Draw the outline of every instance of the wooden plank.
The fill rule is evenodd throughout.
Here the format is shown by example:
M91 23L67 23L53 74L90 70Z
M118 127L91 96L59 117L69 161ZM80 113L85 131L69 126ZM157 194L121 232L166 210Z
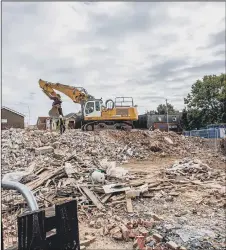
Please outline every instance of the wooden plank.
M133 213L133 209L132 202L131 198L126 198L127 212L129 213Z
M106 203L108 200L112 195L113 194L107 194L102 198L101 202L104 203Z
M86 187L82 187L82 189L87 196L94 204L94 206L95 204L97 208L101 210L105 208L104 207L101 202L100 202L92 191Z
M18 250L33 250L31 249L47 250L45 242L46 238L45 225L45 213L42 209L42 211L37 211L29 213L24 215L18 216Z
M80 250L79 235L78 219L77 212L77 203L76 199L71 201L67 202L60 205L56 205L56 231L57 237L54 242L57 242L57 249L62 250L68 249L73 250Z
M115 184L110 184L108 185L104 185L103 188L106 194L120 192L126 191L130 190L130 187L124 187L123 185Z
M44 184L44 183L55 176L60 174L63 171L64 167L62 167L56 170L50 170L42 172L39 176L39 179L33 181L27 184L28 188L31 188L29 189L33 190Z

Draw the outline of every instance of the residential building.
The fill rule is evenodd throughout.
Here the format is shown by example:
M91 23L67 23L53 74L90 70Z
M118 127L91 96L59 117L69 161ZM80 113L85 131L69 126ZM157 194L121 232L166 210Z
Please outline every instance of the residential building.
M64 117L65 121L65 125L66 129L75 129L76 125L77 115L76 113L70 113L65 116Z
M1 125L2 129L17 128L19 128L24 129L25 125L25 115L22 114L16 111L6 107L2 107L1 110Z
M182 131L181 124L180 125L181 118L181 114L168 115L168 118L167 115L162 115L154 114L152 115L147 115L147 128L150 129L150 128L154 130L157 129L158 129L162 131L167 131L169 126L169 131L180 132Z

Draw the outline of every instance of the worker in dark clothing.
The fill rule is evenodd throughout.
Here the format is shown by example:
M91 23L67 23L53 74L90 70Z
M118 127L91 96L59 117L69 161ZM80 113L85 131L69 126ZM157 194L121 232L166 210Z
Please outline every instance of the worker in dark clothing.
M62 135L65 131L65 125L63 119L63 118L60 114L59 119L60 132Z

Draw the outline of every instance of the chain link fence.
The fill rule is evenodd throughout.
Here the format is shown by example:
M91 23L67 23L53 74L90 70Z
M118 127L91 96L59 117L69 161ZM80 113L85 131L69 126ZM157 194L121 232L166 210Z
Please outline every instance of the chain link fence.
M4 249L7 249L16 246L18 243L18 236L17 217L22 214L33 211L38 210L38 206L34 196L30 190L24 185L20 183L11 181L1 181L1 193L2 215L1 221L2 223L2 238Z
M226 129L224 128L208 128L210 129L195 130L189 131L185 131L184 134L186 136L198 137L208 139L206 142L207 146L217 151L220 147L221 142L226 136Z

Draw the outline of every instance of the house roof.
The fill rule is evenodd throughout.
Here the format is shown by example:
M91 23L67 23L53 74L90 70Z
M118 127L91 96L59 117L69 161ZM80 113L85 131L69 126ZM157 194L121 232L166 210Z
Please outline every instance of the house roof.
M0 108L3 109L4 109L16 114L20 116L24 117L26 116L18 112L7 107L3 106L3 107Z
M51 118L49 117L38 117L37 122L40 120L42 123L45 123L47 119Z
M70 113L66 115L63 117L67 119L69 118L78 116L77 115L76 113Z

